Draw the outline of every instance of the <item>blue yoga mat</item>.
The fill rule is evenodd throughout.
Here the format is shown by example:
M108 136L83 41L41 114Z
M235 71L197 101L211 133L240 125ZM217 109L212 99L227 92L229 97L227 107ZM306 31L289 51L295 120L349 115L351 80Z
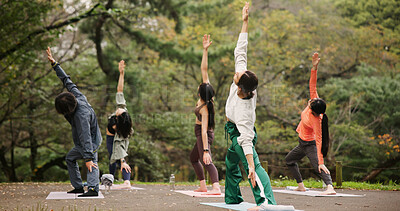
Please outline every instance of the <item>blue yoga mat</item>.
M247 211L247 209L257 206L256 204L245 202L243 202L239 204L235 204L217 203L201 203L199 204L205 205L217 207L232 210L243 211ZM283 207L281 206L286 206L285 211L287 208L287 206L285 205L270 205L274 207L269 207L268 211L269 210L282 210ZM293 210L293 207L290 209ZM300 210L296 210L294 211L298 211Z

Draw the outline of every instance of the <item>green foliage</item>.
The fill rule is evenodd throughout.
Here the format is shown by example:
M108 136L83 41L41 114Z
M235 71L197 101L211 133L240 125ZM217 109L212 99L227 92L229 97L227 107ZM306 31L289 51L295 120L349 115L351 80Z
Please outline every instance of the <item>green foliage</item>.
M400 32L400 21L398 18L400 15L400 2L396 0L341 0L335 2L336 7L343 15L352 19L357 26L362 26L376 24L382 25L383 27L391 29L395 31Z

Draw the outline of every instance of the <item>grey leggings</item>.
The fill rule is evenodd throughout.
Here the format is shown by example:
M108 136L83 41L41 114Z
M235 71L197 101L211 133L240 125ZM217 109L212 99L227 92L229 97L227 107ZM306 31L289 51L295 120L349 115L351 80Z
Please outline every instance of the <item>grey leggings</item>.
M212 162L208 165L205 165L203 161L203 145L201 131L201 125L196 124L195 127L195 133L197 140L192 151L190 155L190 160L197 176L198 180L204 180L205 178L203 169L203 165L208 172L209 172L211 181L213 183L215 183L219 181L218 174L218 172L215 166ZM208 141L208 145L210 156L211 154L211 149L210 147L214 139L214 133L211 129L207 131Z
M318 168L318 162L317 149L315 140L311 141L304 141L299 138L299 145L297 146L287 154L286 158L285 158L287 166L298 183L302 183L302 177L299 170L297 162L301 160L305 155L309 158L310 162L316 173L323 180L326 185L332 185L332 180L330 174L326 174L322 169L320 174Z

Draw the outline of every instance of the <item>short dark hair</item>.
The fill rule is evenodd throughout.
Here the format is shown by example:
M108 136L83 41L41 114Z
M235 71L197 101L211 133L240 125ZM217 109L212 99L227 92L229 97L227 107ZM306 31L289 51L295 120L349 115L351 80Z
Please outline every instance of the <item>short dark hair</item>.
M237 86L241 88L243 93L247 94L250 97L248 98L252 98L254 95L253 91L257 88L258 84L258 79L255 73L251 71L247 70L248 71L245 71L239 80Z
M60 94L55 98L55 107L58 113L61 114L65 115L73 113L75 110L77 105L77 101L75 97L72 93L68 92L64 92Z
M117 116L116 121L116 131L118 135L123 137L124 138L128 138L133 132L132 125L132 121L130 116L128 112L124 111L126 112L124 112Z

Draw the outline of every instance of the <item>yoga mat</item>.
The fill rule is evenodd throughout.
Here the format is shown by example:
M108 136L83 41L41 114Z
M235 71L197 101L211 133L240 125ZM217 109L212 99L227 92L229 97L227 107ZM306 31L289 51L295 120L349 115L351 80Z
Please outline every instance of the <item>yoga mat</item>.
M115 189L117 188L121 185L115 184L113 184L110 189L111 190L144 190L144 188L134 187L132 185L130 189ZM104 185L100 185L99 188L101 190L105 190L105 186Z
M247 211L247 209L252 208L258 205L255 204L246 202L243 202L239 204L235 204L217 203L201 203L199 204L206 205L221 208L232 210L241 211ZM272 205L277 207L275 208L277 209L267 209L270 210L283 210L278 208L281 208L280 205ZM296 210L294 211L298 211L300 210ZM262 210L261 208L260 210Z
M198 192L190 191L180 190L176 190L175 192L183 194L194 197L223 197L225 196L224 193L222 193L219 195L207 195L203 194L206 192Z
M57 199L100 199L104 198L103 194L99 191L99 195L95 197L79 197L77 196L82 194L69 194L66 192L50 192L46 199L46 200Z
M316 197L363 197L366 195L343 194L345 193L336 193L336 195L322 195L320 194L324 192L323 191L309 190L304 192L298 191L294 191L293 188L294 187L288 186L287 189L281 190L273 190L274 193L283 193L297 195L309 196Z

